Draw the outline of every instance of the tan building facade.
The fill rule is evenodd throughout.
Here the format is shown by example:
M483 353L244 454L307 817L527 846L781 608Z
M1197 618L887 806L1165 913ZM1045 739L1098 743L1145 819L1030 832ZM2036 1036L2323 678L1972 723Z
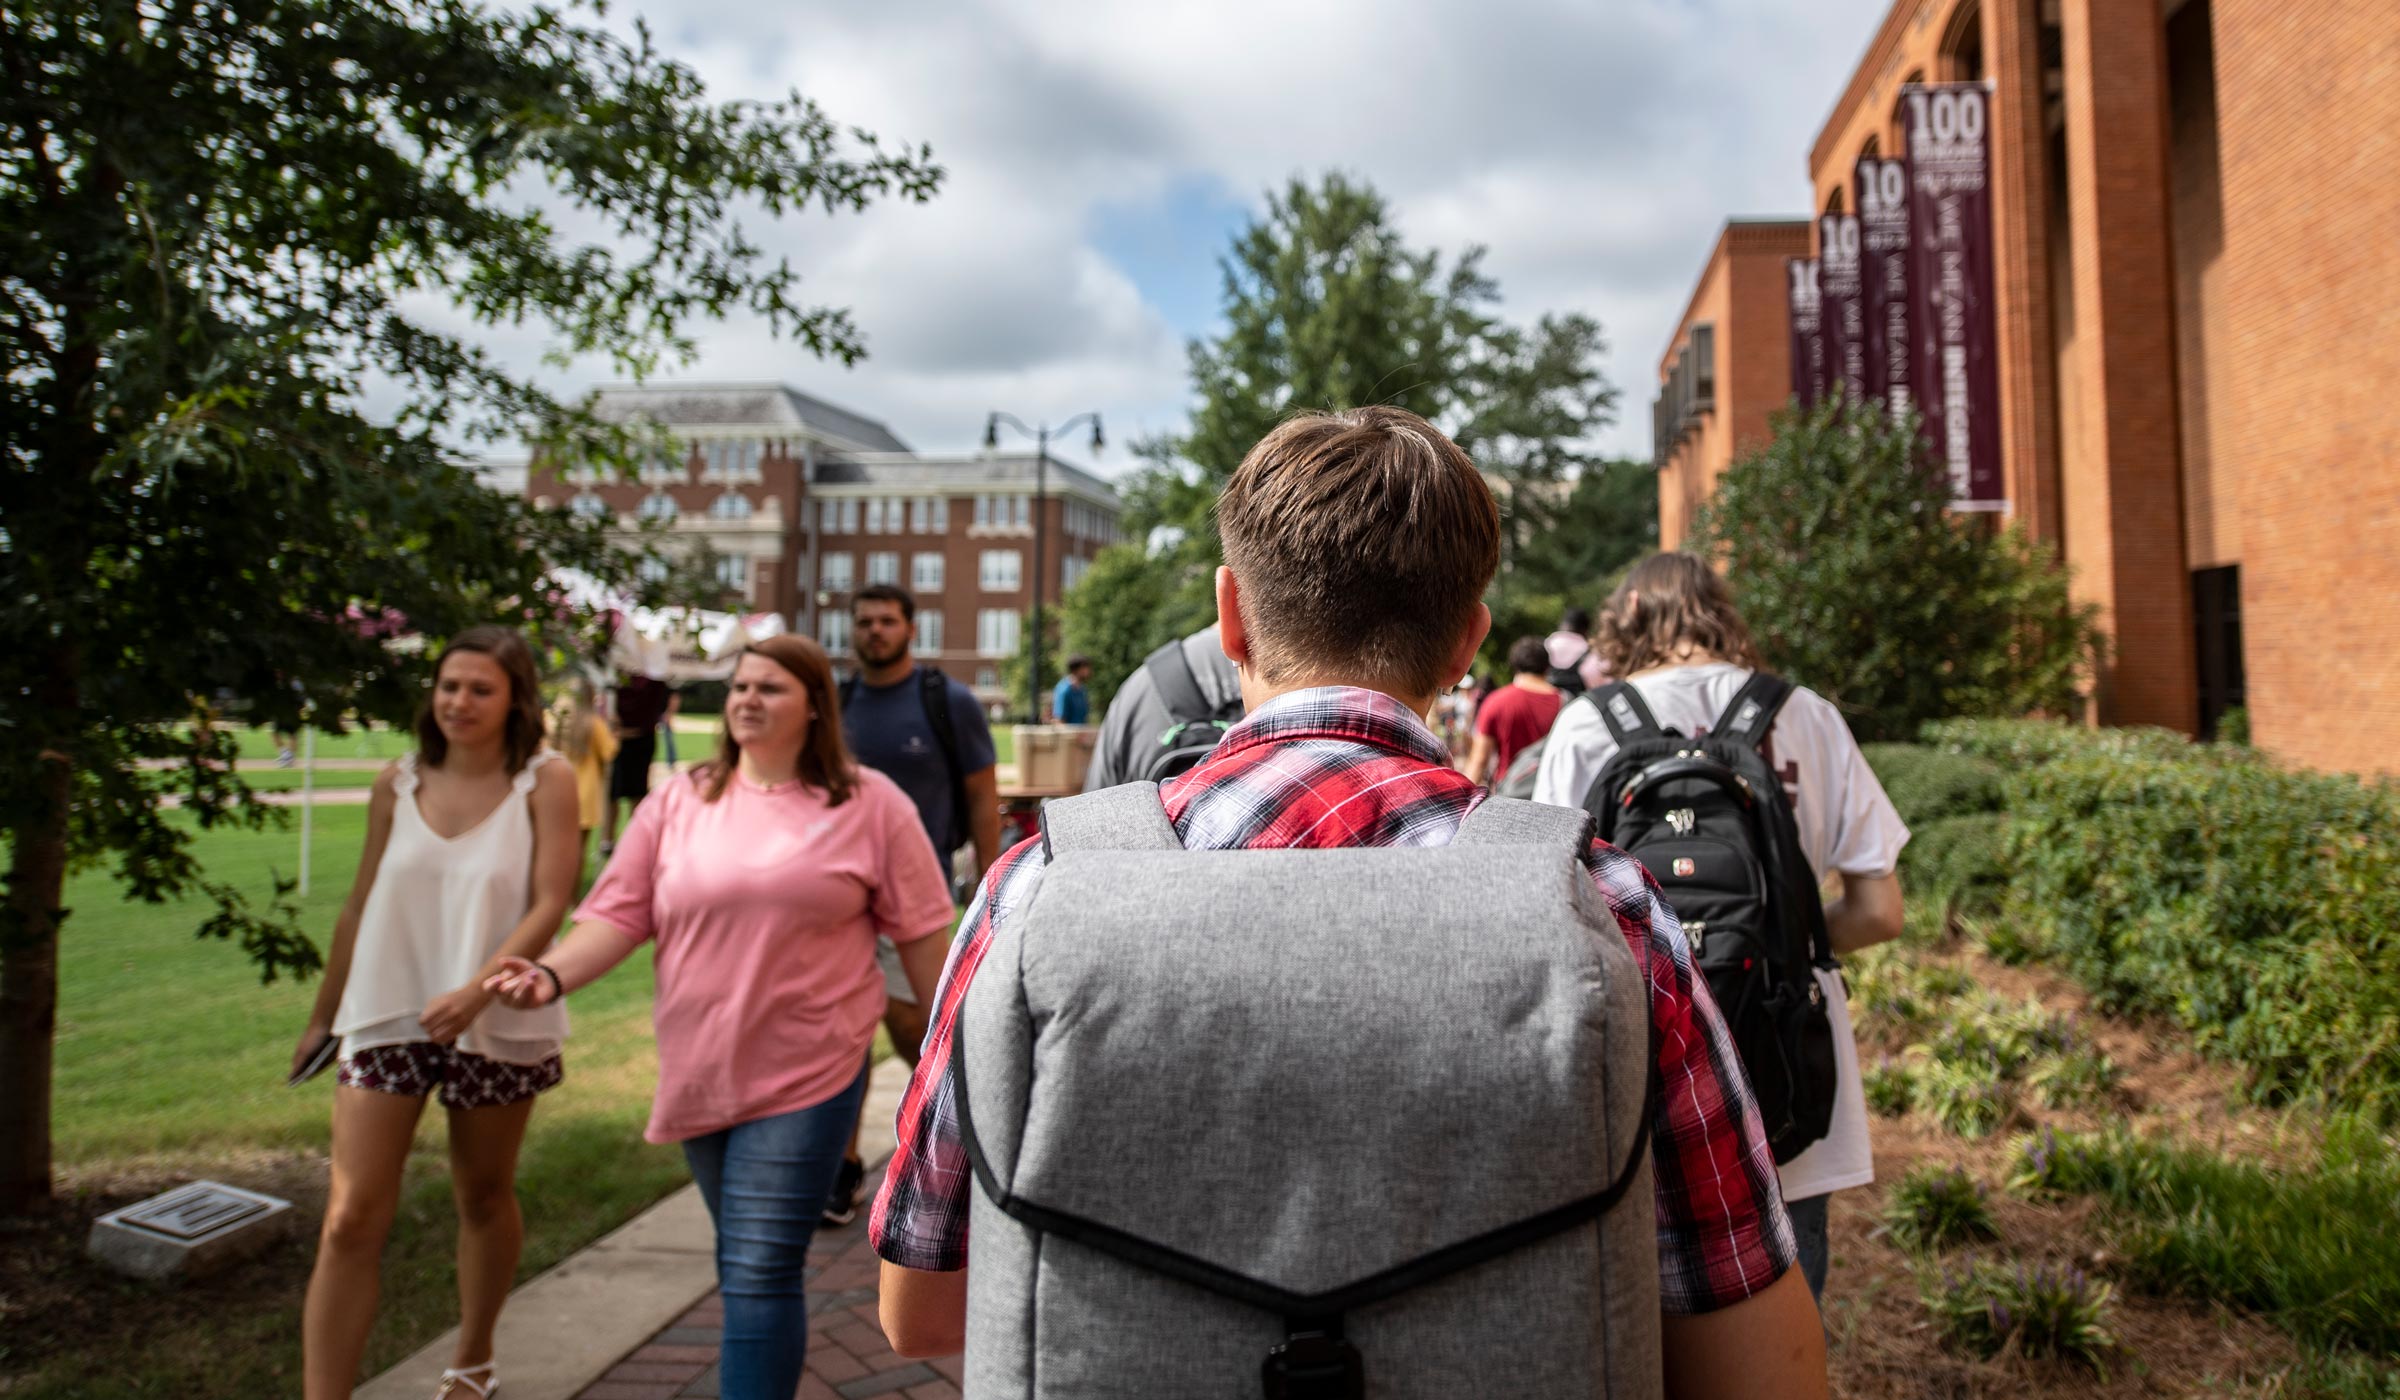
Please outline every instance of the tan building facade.
M2079 595L2099 605L2113 645L2092 699L2099 719L2209 733L2227 708L2245 706L2256 742L2297 762L2359 771L2400 772L2400 753L2382 736L2400 724L2400 395L2400 265L2390 231L2400 225L2400 9L2385 0L1897 0L1807 156L1816 211L1839 210L1860 156L1903 151L1899 90L1910 82L1984 81L1992 91L1993 222L2002 456L2011 517L2063 550Z
M918 656L973 686L986 703L1005 705L1000 668L1018 649L1033 599L1036 554L1042 555L1045 603L1053 607L1101 549L1118 540L1119 503L1108 483L1073 463L1025 454L926 455L917 453L882 426L778 384L614 387L600 391L599 412L622 420L641 419L667 429L677 449L631 481L535 461L522 488L531 500L612 518L630 539L649 521L665 526L668 550L707 547L718 557L721 579L752 611L777 613L788 627L814 635L840 662L850 654L850 597L872 583L898 584L918 600Z
M1659 367L1661 390L1653 409L1659 477L1660 537L1665 548L1675 548L1689 530L1692 516L1735 457L1767 441L1769 415L1790 399L1789 339L1790 307L1786 260L1809 254L1810 224L1804 219L1730 220L1721 232Z

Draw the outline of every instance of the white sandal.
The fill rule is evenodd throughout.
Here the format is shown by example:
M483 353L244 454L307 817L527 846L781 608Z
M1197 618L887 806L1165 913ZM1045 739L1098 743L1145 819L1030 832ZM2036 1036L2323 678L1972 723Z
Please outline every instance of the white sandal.
M453 1387L463 1387L473 1392L477 1400L489 1400L498 1388L495 1362L488 1361L479 1365L465 1368L444 1368L434 1400L445 1400L452 1395ZM479 1381L475 1378L479 1373L485 1378Z

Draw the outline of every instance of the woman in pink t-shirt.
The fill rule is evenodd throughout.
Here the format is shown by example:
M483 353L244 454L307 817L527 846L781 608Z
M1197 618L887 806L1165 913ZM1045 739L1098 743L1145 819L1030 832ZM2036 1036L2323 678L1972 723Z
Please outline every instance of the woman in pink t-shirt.
M813 640L788 634L751 645L736 662L718 758L658 788L638 809L565 940L538 962L515 959L491 984L517 1006L539 1006L602 975L644 941L654 942L659 1086L646 1137L681 1144L717 1226L717 1261L724 1306L721 1393L729 1400L789 1400L800 1382L808 1322L802 1283L806 1252L859 1113L871 1040L887 999L875 952L878 934L895 940L911 987L930 1005L954 913L940 868L911 801L889 778L854 764L844 742L830 660Z

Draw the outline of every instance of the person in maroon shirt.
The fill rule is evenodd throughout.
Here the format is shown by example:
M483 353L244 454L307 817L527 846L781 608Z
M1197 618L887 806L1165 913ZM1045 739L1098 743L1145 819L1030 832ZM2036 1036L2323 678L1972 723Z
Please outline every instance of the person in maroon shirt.
M1547 736L1564 700L1559 690L1545 678L1549 665L1547 649L1539 638L1521 637L1509 649L1509 663L1513 674L1509 685L1497 687L1476 714L1472 746L1461 769L1472 782L1496 781L1519 752Z

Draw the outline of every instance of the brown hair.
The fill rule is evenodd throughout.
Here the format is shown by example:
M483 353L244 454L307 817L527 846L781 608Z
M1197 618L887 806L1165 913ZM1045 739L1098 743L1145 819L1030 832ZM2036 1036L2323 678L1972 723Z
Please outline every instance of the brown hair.
M1280 684L1330 666L1347 667L1405 694L1429 693L1455 678L1444 671L1499 561L1499 516L1491 493L1466 453L1424 419L1399 408L1375 407L1295 415L1259 441L1237 469L1215 507L1226 560L1236 575L1251 664L1266 683Z
M1543 640L1529 636L1517 638L1508 651L1508 663L1513 674L1546 674L1550 668L1547 648Z
M531 648L517 631L496 624L468 628L453 637L436 658L433 673L437 687L442 665L455 653L470 652L489 656L507 675L511 692L504 732L505 762L511 775L522 770L541 746L545 729L536 668ZM433 694L430 690L413 726L419 751L430 766L438 769L447 757L448 742L435 716Z
M1599 623L1598 648L1618 678L1671 663L1679 654L1697 651L1752 670L1762 668L1750 631L1735 606L1730 591L1702 557L1687 553L1657 553L1635 565L1609 600Z
M845 742L832 664L825 650L810 637L787 633L751 643L736 656L757 655L775 663L799 681L809 697L812 713L808 737L798 760L798 774L802 782L825 791L829 807L839 807L854 794L858 781L857 768ZM709 803L720 799L738 764L741 750L727 726L721 730L718 755L693 769L692 780Z
M873 584L852 593L850 605L853 614L860 603L876 601L884 601L896 604L901 611L905 620L913 625L916 615L917 605L912 593L895 584Z

